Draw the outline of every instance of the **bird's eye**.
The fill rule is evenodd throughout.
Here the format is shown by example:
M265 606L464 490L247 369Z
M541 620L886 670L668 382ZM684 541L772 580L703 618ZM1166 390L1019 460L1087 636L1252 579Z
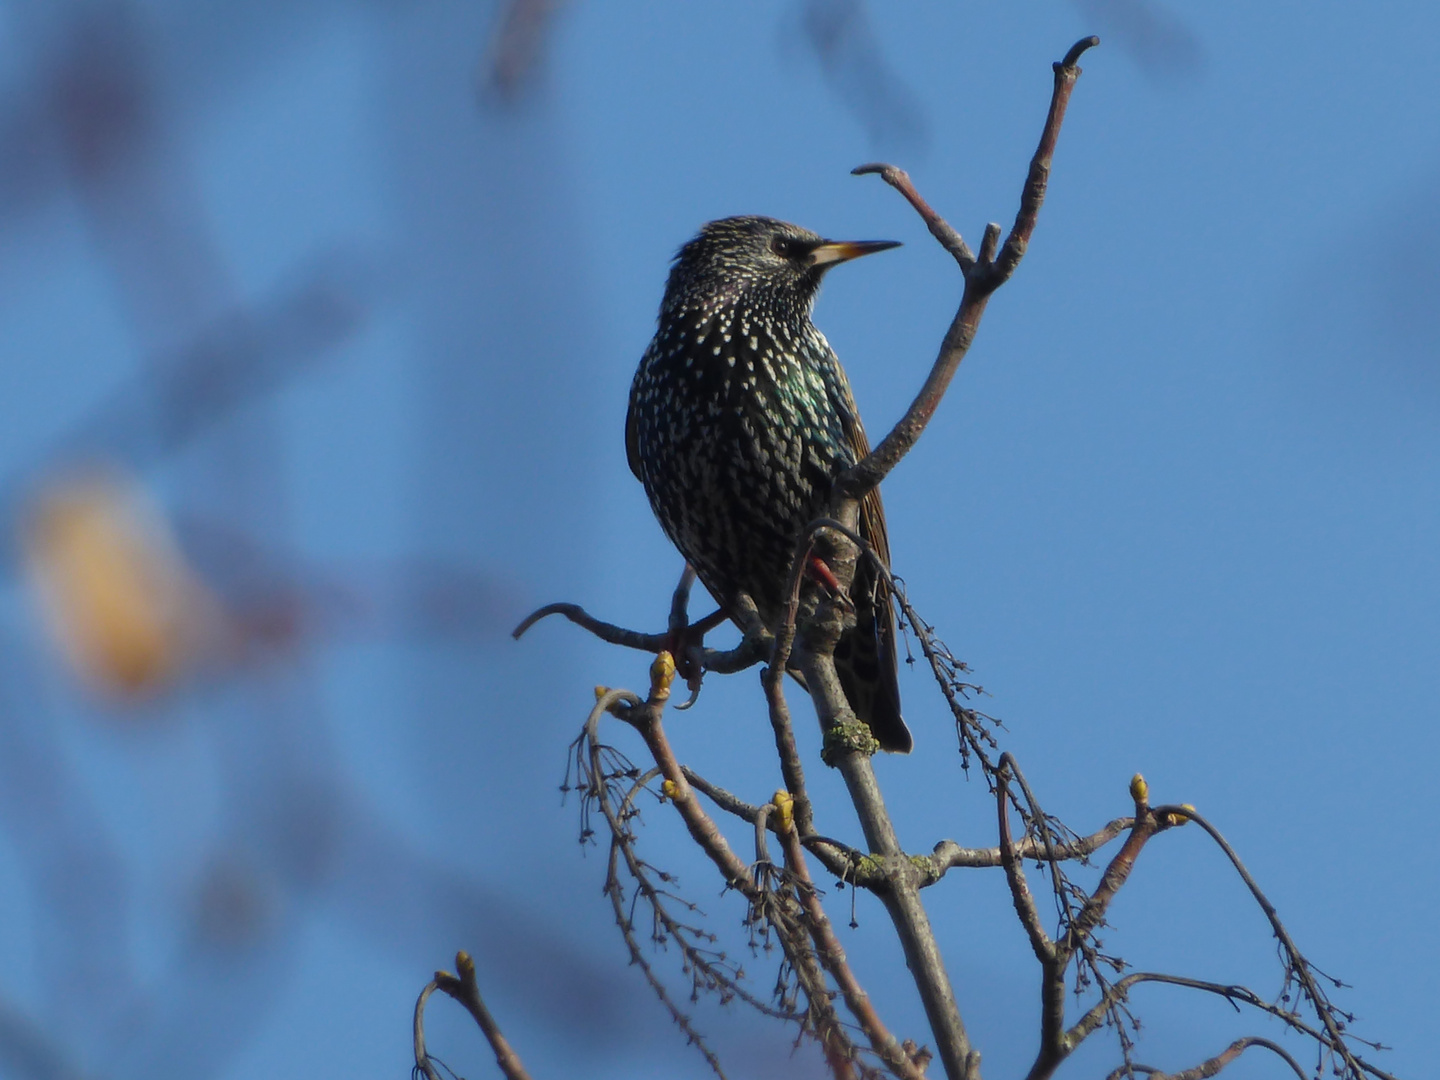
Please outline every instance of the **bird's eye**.
M789 258L793 252L793 248L790 240L782 236L775 236L771 242L771 247L773 252L783 258Z

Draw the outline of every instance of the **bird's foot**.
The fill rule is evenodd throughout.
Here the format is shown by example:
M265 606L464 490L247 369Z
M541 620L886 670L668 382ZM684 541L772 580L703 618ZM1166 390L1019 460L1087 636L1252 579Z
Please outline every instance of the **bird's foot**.
M690 692L688 700L673 707L682 711L691 707L698 698L702 685L704 670L702 659L705 633L710 629L709 618L694 624L689 624L683 627L672 627L665 637L665 647L675 660L677 675L684 680Z
M817 581L830 597L847 610L854 611L854 604L825 561L812 552L807 559L807 571L811 578Z

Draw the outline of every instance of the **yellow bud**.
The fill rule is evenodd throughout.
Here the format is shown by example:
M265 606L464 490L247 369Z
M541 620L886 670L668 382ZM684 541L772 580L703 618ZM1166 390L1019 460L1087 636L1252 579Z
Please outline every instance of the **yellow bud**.
M456 956L456 966L461 978L467 980L474 977L475 969L473 960L469 954L463 950L459 950Z
M1181 826L1188 822L1190 818L1184 814L1172 813L1168 817L1167 825L1175 826ZM1195 812L1195 806L1188 804L1181 804L1183 809L1191 812Z
M781 833L788 833L793 827L793 798L786 790L777 790L772 797L772 802L779 814L778 828Z
M672 779L667 779L662 782L661 789L662 795L673 800L678 796L680 790L678 785Z
M609 692L609 688L603 685L597 685L594 688L594 695L597 701L604 697Z
M676 673L676 665L670 652L662 650L657 655L650 668L651 688L650 699L656 702L667 700L670 695L670 689Z
M1142 774L1136 773L1131 779L1129 790L1132 799L1138 804L1143 805L1148 802L1148 785Z

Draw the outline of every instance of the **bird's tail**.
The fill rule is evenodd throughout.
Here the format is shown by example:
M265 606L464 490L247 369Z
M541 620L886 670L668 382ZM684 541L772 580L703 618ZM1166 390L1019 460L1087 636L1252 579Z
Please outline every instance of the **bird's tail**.
M901 715L895 621L890 596L878 586L873 569L861 562L850 592L856 607L857 625L839 638L834 655L838 677L857 718L866 723L883 750L899 753L910 753L914 741Z

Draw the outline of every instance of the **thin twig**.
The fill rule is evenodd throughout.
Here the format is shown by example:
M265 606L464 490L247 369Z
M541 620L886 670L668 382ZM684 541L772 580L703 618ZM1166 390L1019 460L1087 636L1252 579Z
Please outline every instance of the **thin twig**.
M1026 933L1036 958L1047 968L1053 964L1056 954L1055 946L1044 928L1036 903L1026 881L1021 862L1016 853L1010 825L1010 794L1008 784L1009 771L1006 767L1009 754L1002 756L996 792L1000 847L1002 861L1016 913Z
M1237 854L1219 830L1189 806L1164 806L1155 809L1155 815L1163 819L1188 819L1202 828L1223 852L1263 912L1284 953L1288 975L1293 975L1313 1008L1328 1037L1326 1044L1333 1053L1339 1055L1351 1075L1358 1080L1366 1070L1379 1075L1374 1069L1368 1068L1352 1053L1335 1015L1335 1008L1312 974L1313 966L1299 950L1279 917L1277 910L1264 894Z
M512 632L512 637L518 640L536 623L549 616L560 615L606 642L655 655L669 648L668 633L648 633L629 629L595 618L578 605L564 602L545 605L530 614ZM770 645L765 641L753 641L746 637L736 648L728 650L701 649L700 660L704 669L719 674L730 674L743 670L763 661ZM689 633L701 637L727 620L726 612L718 610L688 626Z
M1137 972L1121 978L1107 993L1107 999L1095 1004L1067 1033L1067 1038L1076 1045L1103 1023L1105 1010L1110 1002L1123 1001L1134 986L1144 983L1171 985L1212 994L1225 998L1232 1006L1247 1005L1280 1020L1296 1032L1314 1040L1322 1046L1328 1046L1326 1033L1304 1022L1294 1012L1271 1003L1249 988L1239 985L1217 983L1161 973ZM1356 1056L1356 1061L1363 1070L1379 1080L1398 1080L1392 1074Z
M1154 1080L1205 1080L1216 1075L1236 1059L1248 1048L1256 1046L1268 1049L1285 1061L1300 1080L1310 1080L1309 1076L1290 1054L1277 1044L1269 1040L1257 1037L1245 1037L1232 1042L1225 1050L1200 1064L1177 1073L1166 1073L1148 1066L1131 1063L1118 1067L1107 1076L1106 1080L1117 1080L1133 1076L1134 1071L1144 1072Z
M436 972L433 985L457 1001L469 1011L489 1042L496 1057L497 1064L508 1080L531 1080L519 1057L511 1047L484 1002L479 990L472 958L463 950L456 955L457 977L447 972ZM420 1008L417 1004L417 1028Z
M1026 836L1014 841L1015 854L1018 859L1053 862L1083 861L1133 826L1133 818L1119 818L1111 821L1099 831L1071 842L1056 842L1048 847L1043 841ZM931 868L922 880L922 885L934 884L951 868L986 868L1004 866L1001 847L979 848L962 847L949 839L938 843L928 860Z
M415 1072L428 1080L441 1080L431 1061L427 1048L424 1030L424 1011L430 997L438 987L437 981L432 980L422 990L415 1005L413 1024L413 1040L415 1064Z
M1138 774L1130 784L1135 812L1128 835L1119 852L1108 862L1099 882L1078 913L1072 913L1066 896L1063 935L1056 941L1052 961L1042 965L1042 1016L1041 1045L1025 1080L1046 1080L1079 1044L1064 1028L1065 976L1072 958L1079 956L1099 985L1105 1016L1117 1019L1123 997L1112 997L1111 989L1101 972L1092 939L1095 930L1103 923L1108 907L1128 879L1138 857L1148 840L1176 820L1156 813L1148 806L1148 787ZM1128 1060L1129 1044L1121 1024L1115 1024Z
M864 875L859 870L865 863L864 853L831 838L812 833L801 837L801 842L826 868L828 872L850 884L868 888L880 888L884 885L883 875ZM765 807L756 807L703 777L687 766L681 766L687 781L720 809L754 825ZM774 821L768 821L767 826L770 831L778 833L778 827Z
M772 658L772 663L761 675L782 775L787 791L794 800L795 825L802 835L811 835L814 831L813 811L806 787L803 767L795 739L789 710L784 694L784 667L775 665Z

